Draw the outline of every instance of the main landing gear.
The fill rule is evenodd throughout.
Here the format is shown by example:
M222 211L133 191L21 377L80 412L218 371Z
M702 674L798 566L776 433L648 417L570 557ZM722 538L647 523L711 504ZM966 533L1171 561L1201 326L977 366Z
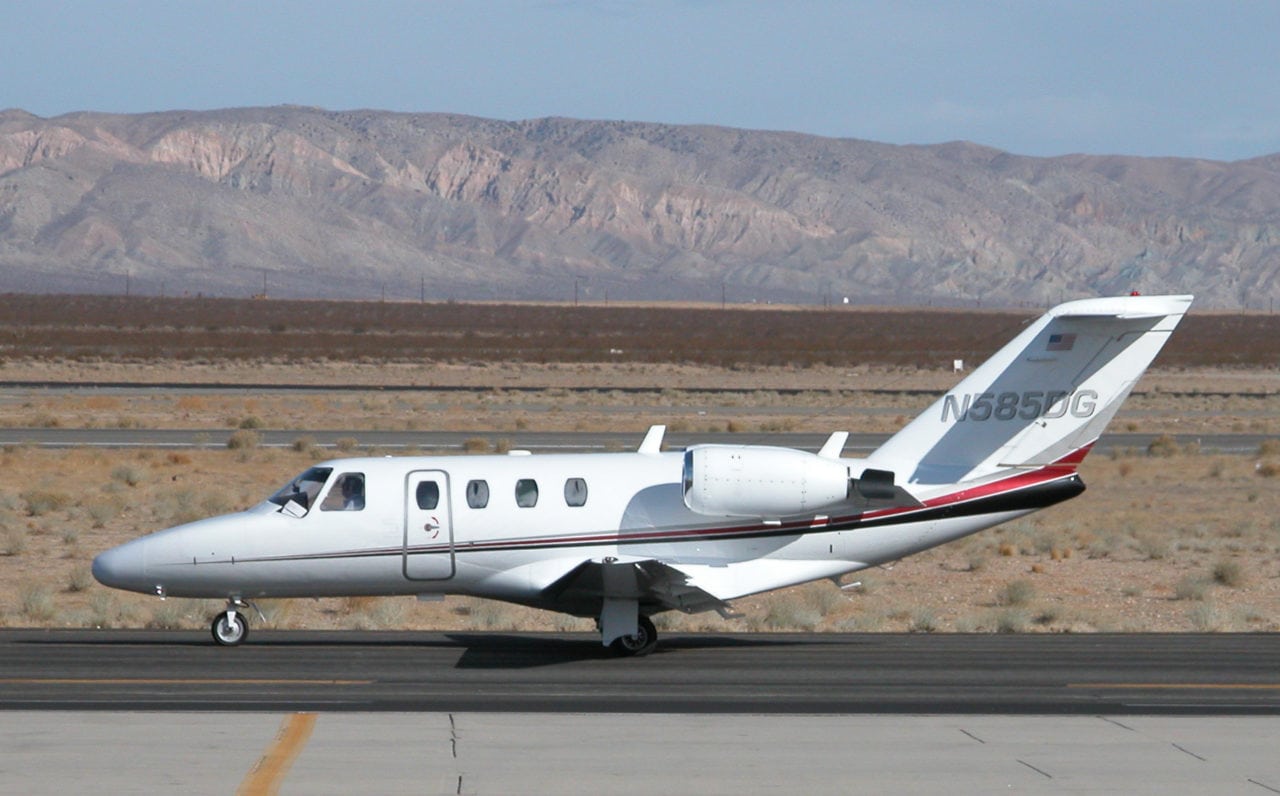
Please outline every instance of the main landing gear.
M649 654L656 646L658 638L656 628L648 616L640 615L637 620L637 632L633 635L620 636L611 643L611 648L621 655L636 657Z
M235 598L228 601L228 608L215 616L211 625L211 633L215 642L222 646L236 646L242 643L248 636L249 628L244 609L252 607L250 603L240 599Z

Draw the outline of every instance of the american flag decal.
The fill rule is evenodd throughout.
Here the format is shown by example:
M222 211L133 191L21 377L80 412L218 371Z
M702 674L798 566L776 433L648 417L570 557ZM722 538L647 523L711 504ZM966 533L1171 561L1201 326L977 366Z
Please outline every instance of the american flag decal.
M1068 334L1051 334L1048 339L1047 351L1068 351L1073 348L1076 338L1076 334L1070 333Z

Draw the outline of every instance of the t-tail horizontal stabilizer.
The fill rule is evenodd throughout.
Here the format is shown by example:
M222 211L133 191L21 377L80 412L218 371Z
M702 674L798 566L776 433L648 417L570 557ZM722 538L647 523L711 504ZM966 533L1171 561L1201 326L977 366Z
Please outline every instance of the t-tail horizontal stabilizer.
M877 450L866 460L869 468L896 473L899 483L924 485L957 483L982 478L1010 468L1047 466L1063 460L1077 462L1081 451L1096 440L1167 340L1193 300L1191 296L1130 296L1073 301L1051 309Z

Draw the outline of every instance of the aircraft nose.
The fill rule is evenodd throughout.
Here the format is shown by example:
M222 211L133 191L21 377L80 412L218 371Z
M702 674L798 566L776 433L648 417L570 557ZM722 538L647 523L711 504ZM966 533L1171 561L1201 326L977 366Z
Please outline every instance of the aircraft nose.
M104 552L95 557L92 566L92 574L101 584L114 588L132 590L149 590L146 582L144 545L136 542L131 542Z

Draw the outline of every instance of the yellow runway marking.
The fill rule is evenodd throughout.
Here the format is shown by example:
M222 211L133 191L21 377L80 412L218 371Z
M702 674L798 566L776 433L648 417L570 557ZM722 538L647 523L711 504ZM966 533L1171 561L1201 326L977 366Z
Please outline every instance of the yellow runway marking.
M1067 688L1126 689L1198 690L1280 690L1280 684L1208 683L1068 683Z
M258 796L277 793L289 769L311 736L316 720L316 713L295 713L286 717L271 746L248 774L237 790L237 794L244 796Z
M29 685L41 684L70 685L155 685L159 684L186 685L209 685L213 684L234 685L369 685L375 681L369 680L343 680L219 678L0 678L0 685L16 684Z

